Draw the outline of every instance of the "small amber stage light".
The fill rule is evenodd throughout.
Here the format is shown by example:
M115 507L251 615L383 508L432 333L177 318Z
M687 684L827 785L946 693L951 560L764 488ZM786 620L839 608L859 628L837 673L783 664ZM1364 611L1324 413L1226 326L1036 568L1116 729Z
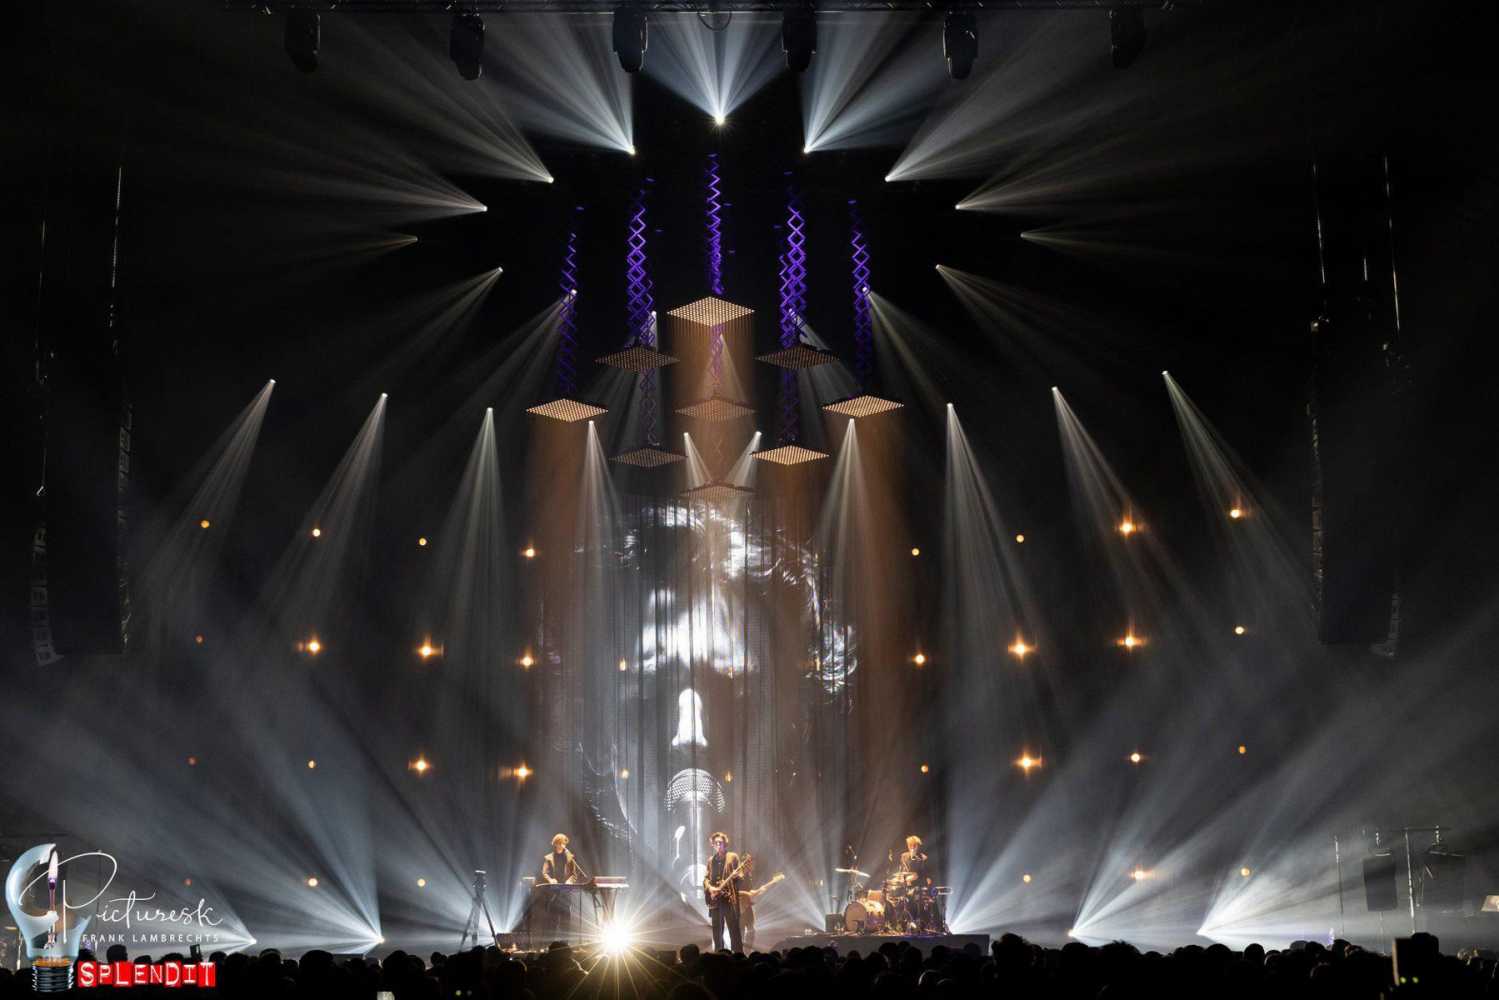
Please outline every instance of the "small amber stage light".
M1129 756L1129 761L1133 764L1139 765L1143 761L1144 757L1139 751L1134 751Z
M1008 647L1008 651L1018 659L1024 659L1025 656L1035 651L1036 647L1027 643L1022 639L1017 637L1016 641Z
M209 519L204 518L199 521L199 528L206 530L211 527L211 523Z
M1022 769L1024 773L1028 774L1035 768L1042 765L1042 759L1038 757L1033 757L1027 752L1023 752L1021 756L1015 760L1015 764Z
M927 661L925 654L921 652L917 652L912 658L914 664L919 667L923 666Z
M408 767L419 775L424 775L431 767L430 763L426 761L424 756L419 755Z

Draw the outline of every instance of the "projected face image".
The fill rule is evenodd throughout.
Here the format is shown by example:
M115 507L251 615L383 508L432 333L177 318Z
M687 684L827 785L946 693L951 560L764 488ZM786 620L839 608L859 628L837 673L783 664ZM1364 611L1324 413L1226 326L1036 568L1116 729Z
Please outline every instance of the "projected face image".
M823 603L818 557L813 548L772 530L746 530L745 521L731 510L695 506L689 511L674 506L651 512L657 531L684 537L667 545L688 545L689 559L683 570L669 577L661 576L648 595L640 629L638 657L644 672L651 675L668 667L705 666L724 677L760 669L756 650L745 645L747 618L757 611L748 605L765 602L766 589L773 586L795 595L796 611L812 626L803 665L832 694L850 682L857 667L856 631ZM645 557L641 530L627 531L622 546L625 565L639 564ZM674 745L684 738L679 728Z

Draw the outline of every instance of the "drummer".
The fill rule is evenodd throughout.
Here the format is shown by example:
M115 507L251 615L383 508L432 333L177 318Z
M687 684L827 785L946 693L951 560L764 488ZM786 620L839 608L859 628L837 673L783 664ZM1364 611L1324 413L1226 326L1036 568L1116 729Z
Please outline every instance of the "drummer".
M905 839L906 849L900 856L898 874L905 885L915 885L927 880L927 855L922 852L923 841L917 836L911 835Z

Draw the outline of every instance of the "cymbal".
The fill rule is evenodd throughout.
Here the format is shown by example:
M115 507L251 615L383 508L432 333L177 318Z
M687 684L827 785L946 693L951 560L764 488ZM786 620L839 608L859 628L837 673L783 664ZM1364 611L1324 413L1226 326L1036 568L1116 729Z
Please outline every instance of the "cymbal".
M863 872L856 869L848 868L834 868L835 873L857 876L858 877L866 878L870 877L868 873Z

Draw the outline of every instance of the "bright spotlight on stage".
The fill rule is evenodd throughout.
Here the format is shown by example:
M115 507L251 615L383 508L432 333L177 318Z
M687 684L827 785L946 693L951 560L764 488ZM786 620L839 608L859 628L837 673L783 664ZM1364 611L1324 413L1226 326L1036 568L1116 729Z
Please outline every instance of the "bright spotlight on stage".
M613 49L617 56L621 67L626 73L634 74L641 70L648 41L648 24L645 12L636 6L626 4L615 8L612 25ZM635 154L632 146L629 153Z
M1144 22L1143 11L1137 7L1117 7L1109 10L1112 58L1114 67L1118 69L1128 68L1135 61L1142 51L1146 42L1146 30Z
M1145 645L1146 640L1130 631L1124 636L1117 640L1116 643L1127 650L1132 651Z
M726 124L726 116L717 113L713 118L715 126L722 127Z
M1035 651L1036 647L1028 644L1022 639L1017 637L1016 641L1008 647L1008 651L1018 659L1023 660L1026 655Z
M603 950L607 955L617 957L629 950L633 941L633 936L628 928L618 923L610 923L604 927L600 941Z
M949 75L952 80L964 80L970 75L978 50L976 17L972 12L953 11L946 15L943 32L943 49Z
M1128 760L1133 764L1137 765L1143 762L1145 756L1138 751L1134 751L1129 755Z
M294 9L287 11L284 40L286 52L297 69L307 73L315 71L317 67L320 38L320 18L318 13L304 9Z
M1140 524L1127 515L1118 525L1118 530L1120 534L1128 537L1140 530Z
M420 756L409 764L409 768L419 776L423 776L429 771L431 767L430 763L426 761L424 756Z
M483 70L482 61L485 27L482 17L477 12L456 12L451 21L449 54L463 79L472 81L480 78Z
M1016 766L1020 767L1023 773L1028 774L1043 763L1041 757L1033 757L1027 752L1023 752L1021 756L1015 760Z
M211 527L211 523L209 519L205 518L200 520L199 525L200 529L206 530Z
M1147 880L1152 874L1138 865L1130 874L1131 879L1137 882Z
M782 28L782 41L787 67L794 72L801 73L809 67L811 58L817 49L817 30L815 14L810 6L788 9L783 15Z
M1244 515L1244 509L1237 505L1229 509L1228 514L1229 518L1235 520L1241 519Z

